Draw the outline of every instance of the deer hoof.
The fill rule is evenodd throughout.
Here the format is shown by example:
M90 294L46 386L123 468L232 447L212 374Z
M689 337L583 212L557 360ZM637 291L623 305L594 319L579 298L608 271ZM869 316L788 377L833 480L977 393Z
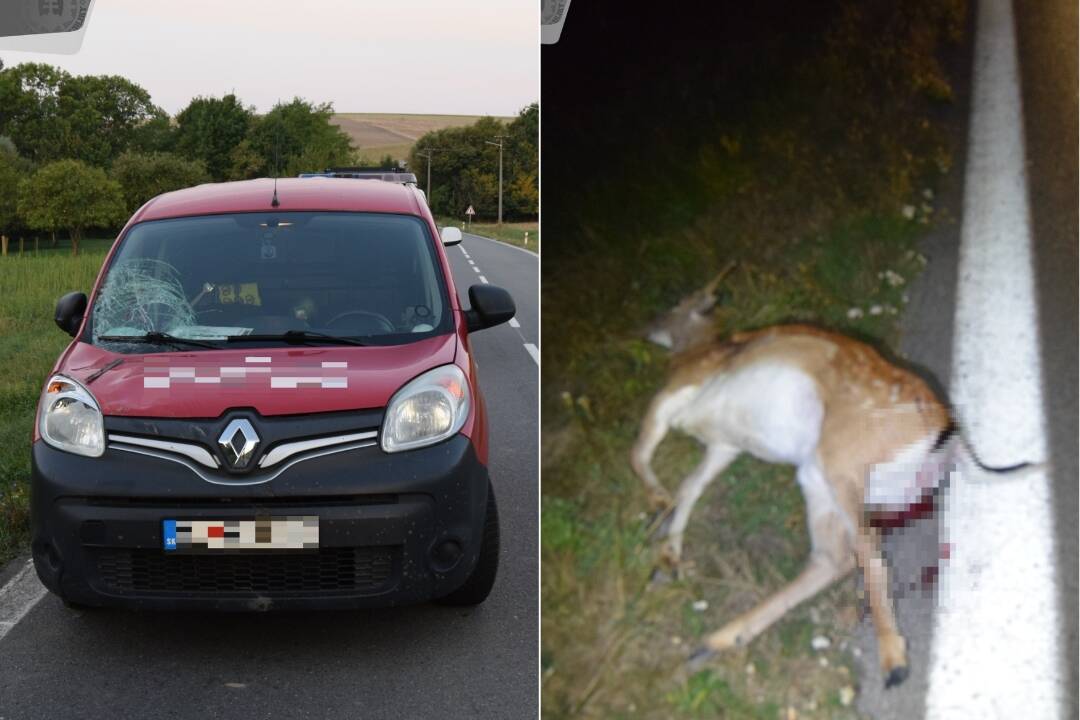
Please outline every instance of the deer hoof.
M678 569L681 563L681 553L670 541L665 543L660 552L660 561L663 566L671 570L674 574L678 575Z
M888 689L899 685L905 681L909 674L908 666L904 665L892 669L888 674L885 681L885 688Z
M691 673L695 673L703 669L716 654L716 652L707 646L701 646L690 655L687 661L687 668Z
M671 583L675 578L675 572L659 567L655 567L651 574L649 583L651 587L659 587Z
M660 489L655 489L650 491L649 496L649 506L658 514L667 511L672 505L672 499L670 495L666 490Z

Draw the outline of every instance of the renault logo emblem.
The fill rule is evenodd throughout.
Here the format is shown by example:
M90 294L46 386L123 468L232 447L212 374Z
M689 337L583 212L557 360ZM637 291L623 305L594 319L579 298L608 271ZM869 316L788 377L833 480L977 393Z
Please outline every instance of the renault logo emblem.
M222 450L228 467L234 470L241 470L246 468L250 462L259 443L259 438L250 422L245 419L235 419L228 424L219 438L218 443Z

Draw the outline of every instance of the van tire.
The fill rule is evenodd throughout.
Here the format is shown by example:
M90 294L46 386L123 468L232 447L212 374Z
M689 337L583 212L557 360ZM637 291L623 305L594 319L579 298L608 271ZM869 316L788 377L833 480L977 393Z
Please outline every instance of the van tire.
M500 533L497 507L493 489L489 481L483 533L479 557L475 566L467 579L460 587L448 594L435 600L437 604L452 606L473 606L482 603L490 594L497 574L500 546Z

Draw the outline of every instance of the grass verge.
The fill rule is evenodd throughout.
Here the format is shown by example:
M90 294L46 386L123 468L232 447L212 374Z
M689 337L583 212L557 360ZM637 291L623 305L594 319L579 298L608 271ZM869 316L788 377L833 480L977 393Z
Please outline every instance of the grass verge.
M74 290L90 291L111 240L88 240L83 243L80 256L72 257L68 247L42 248L37 256L27 253L20 257L17 253L0 259L0 363L3 370L0 379L0 565L24 548L28 538L28 518L30 455L30 440L38 396L49 370L71 339L55 326L53 315L56 301L61 295Z
M659 587L649 585L656 549L648 536L647 497L627 460L644 408L666 378L668 356L643 340L646 324L734 259L737 268L726 277L714 321L724 333L794 320L825 325L887 347L895 344L907 286L925 263L916 246L929 225L945 221L934 208L934 186L951 167L952 153L940 124L952 94L937 53L959 39L965 5L917 0L902 7L840 1L823 13L824 32L810 36L794 27L791 51L770 62L754 49L752 85L728 87L741 103L713 103L722 109L705 123L698 114L685 134L674 129L631 155L595 158L609 182L583 187L557 182L545 183L546 228L559 241L545 249L543 328L560 342L544 344L542 371L542 699L545 718L854 718L858 684L848 643L860 607L853 575L792 612L744 649L723 655L702 672L688 674L684 660L704 635L757 604L796 575L808 556L803 501L789 469L743 457L712 485L695 508L685 542L685 578ZM670 489L689 473L702 454L695 442L675 435L662 444L653 465ZM819 635L829 647L813 649ZM615 112L612 122L635 115Z
M479 222L467 223L449 218L437 218L437 223L440 228L449 225L460 228L469 233L493 239L538 253L540 242L539 223L535 221L527 222L504 222L501 226L495 223Z

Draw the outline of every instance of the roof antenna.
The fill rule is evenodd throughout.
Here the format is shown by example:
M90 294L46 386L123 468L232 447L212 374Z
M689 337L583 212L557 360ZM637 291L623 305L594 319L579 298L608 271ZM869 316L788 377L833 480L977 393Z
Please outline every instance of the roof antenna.
M275 137L275 162L274 185L274 190L271 203L271 207L276 208L280 205L277 192L277 180L280 173L280 125Z

